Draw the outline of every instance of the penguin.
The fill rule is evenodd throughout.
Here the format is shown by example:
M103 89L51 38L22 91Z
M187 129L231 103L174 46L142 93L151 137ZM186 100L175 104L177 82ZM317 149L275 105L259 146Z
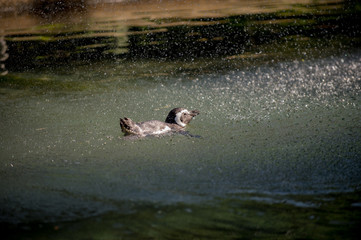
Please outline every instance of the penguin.
M125 136L130 135L135 135L139 137L142 137L154 135L160 135L168 133L177 132L182 133L187 125L193 118L199 114L199 110L194 110L190 111L184 108L175 108L171 110L166 118L165 122L154 120L139 122L136 123L129 118L125 117L120 119L120 125L121 129Z

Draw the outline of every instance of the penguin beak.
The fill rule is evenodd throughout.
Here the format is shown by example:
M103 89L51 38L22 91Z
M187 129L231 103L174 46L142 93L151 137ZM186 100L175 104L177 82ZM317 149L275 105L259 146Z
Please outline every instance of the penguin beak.
M190 115L193 117L197 116L200 112L198 110L194 110L192 111L191 111Z

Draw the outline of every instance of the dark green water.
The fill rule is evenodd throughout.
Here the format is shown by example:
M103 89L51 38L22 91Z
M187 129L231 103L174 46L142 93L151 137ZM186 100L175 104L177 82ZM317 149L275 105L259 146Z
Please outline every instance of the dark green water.
M21 30L8 27L3 31L9 57L3 61L7 74L0 77L0 227L5 239L359 239L361 219L361 90L360 8L356 1L346 4L332 3L307 5L273 6L277 11L265 13L262 7L257 14L231 14L223 9L217 9L224 15L208 17L200 14L191 18L181 18L178 12L172 17L146 17L139 10L137 20L120 20L113 15L102 19L96 13L70 25L63 19L51 24L44 22L52 20L37 17L36 25ZM163 121L171 108L179 106L199 110L199 114L186 129L201 139L179 135L124 141L119 126L119 117L127 116L136 121L155 119ZM183 9L180 14L188 17L189 12Z

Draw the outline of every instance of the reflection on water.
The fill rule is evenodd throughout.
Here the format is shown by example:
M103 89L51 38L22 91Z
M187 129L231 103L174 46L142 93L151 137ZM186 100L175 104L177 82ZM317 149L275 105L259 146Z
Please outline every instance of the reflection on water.
M4 63L7 59L8 58L7 49L6 41L5 41L3 36L0 36L0 75L6 75L8 73L5 67L5 65Z
M4 15L1 28L9 47L10 56L6 63L14 70L50 65L66 64L70 61L75 62L79 61L87 63L94 60L133 58L187 58L227 56L231 58L242 57L251 58L255 53L271 54L263 49L271 43L280 47L281 52L288 52L287 48L292 46L296 48L305 44L309 48L316 48L319 41L329 43L330 37L348 37L341 41L350 46L349 34L360 36L359 29L360 16L357 12L357 7L353 2L345 4L341 1L324 1L315 3L307 1L294 1L270 4L264 2L244 1L213 1L211 5L206 1L137 1L132 3L90 4L84 12L68 12L48 18L42 18L35 14Z
M293 1L280 4L268 4L264 1L185 1L137 1L109 4L88 1L87 10L75 15L29 15L27 11L9 11L4 15L2 55L8 74L0 77L0 227L8 239L95 239L211 239L257 238L304 239L358 239L360 219L361 154L360 95L361 64L359 14L354 14L357 8L338 1ZM136 121L155 119L163 121L170 109L177 106L200 109L201 113L186 129L201 139L179 135L125 142L119 126L119 117L127 116Z

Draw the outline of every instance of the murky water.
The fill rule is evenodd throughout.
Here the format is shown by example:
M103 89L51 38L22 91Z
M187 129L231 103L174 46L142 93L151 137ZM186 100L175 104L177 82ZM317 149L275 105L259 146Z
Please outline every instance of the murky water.
M136 44L125 52L137 53L132 56L123 53L109 57L101 51L94 59L87 55L77 59L50 56L46 62L38 56L33 61L20 66L5 63L9 73L1 78L0 173L0 215L1 229L8 234L7 239L177 239L292 238L327 239L331 238L358 239L360 222L361 150L361 51L357 46L358 36L337 35L332 39L306 39L288 36L282 50L278 41L246 46L240 50L226 47L224 51L213 52L215 57L200 53L197 45L188 46L190 57L179 56L179 51L174 50L172 56L155 56L167 45L155 49L146 48L143 56ZM201 139L178 135L124 141L119 125L119 117L127 116L136 121L155 119L164 120L170 109L178 106L201 111L186 129ZM9 32L8 41L10 58L15 40ZM197 25L202 34L207 31Z

